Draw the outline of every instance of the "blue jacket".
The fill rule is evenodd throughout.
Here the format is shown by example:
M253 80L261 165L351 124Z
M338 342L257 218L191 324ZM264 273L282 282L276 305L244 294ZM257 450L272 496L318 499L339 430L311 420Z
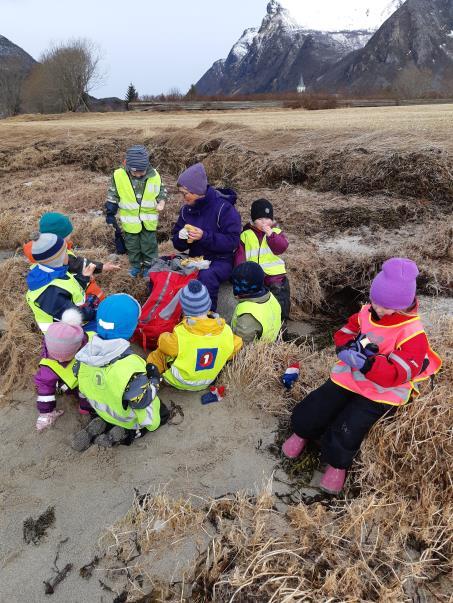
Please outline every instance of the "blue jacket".
M184 205L181 210L177 221L172 231L172 241L175 248L180 251L189 251L190 257L201 256L209 260L224 260L232 262L234 252L239 245L241 230L241 218L235 207L237 196L233 189L218 189L208 186L206 196L196 201L194 205ZM187 224L203 229L204 234L201 239L190 244L185 240L179 238L177 233Z
M34 266L29 272L26 279L29 290L35 290L40 288L47 284L50 284L36 300L42 310L56 319L60 319L65 310L72 308L77 308L82 314L83 321L90 321L95 319L96 313L96 309L89 304L80 307L73 304L71 296L69 292L57 286L51 284L54 279L70 279L67 275L67 266L60 267L55 269L50 272L41 270L38 266ZM88 286L90 279L81 275L74 275L77 280L85 290Z

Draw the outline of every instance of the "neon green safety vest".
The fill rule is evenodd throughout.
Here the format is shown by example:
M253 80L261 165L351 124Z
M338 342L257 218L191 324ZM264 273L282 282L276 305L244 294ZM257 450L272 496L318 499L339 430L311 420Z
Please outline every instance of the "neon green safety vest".
M92 366L82 362L78 365L78 374L79 390L88 400L90 404L99 416L107 422L128 429L135 430L144 428L154 432L160 425L160 399L156 396L151 405L144 409L133 409L129 406L124 410L122 399L127 386L133 375L140 373L146 373L146 364L144 359L134 353L113 362L107 366L101 367Z
M264 236L260 244L257 235L250 229L243 231L240 238L244 245L245 249L246 261L250 261L258 263L262 268L266 275L273 276L286 274L285 264L283 260L272 252L268 245L266 236ZM272 231L278 234L282 233L281 229L273 228Z
M75 358L68 363L65 368L59 361L53 359L47 358L42 358L39 363L40 366L47 366L58 376L60 381L64 383L70 390L74 390L78 384L78 380L73 370L76 361ZM92 331L89 331L85 334L88 336L88 340L91 341L93 337L96 333Z
M230 327L226 324L219 335L197 335L188 331L182 323L175 327L174 332L177 336L178 342L178 354L171 366L163 375L166 382L176 388L181 390L198 391L205 389L214 381L234 351L234 336Z
M120 168L114 171L114 179L117 191L120 199L119 204L119 216L123 230L127 233L136 234L142 231L142 227L149 231L156 231L158 223L158 212L156 208L157 203L156 200L159 194L161 186L161 178L157 170L154 175L146 180L143 196L139 204L128 174L124 168Z
M238 317L244 314L250 314L262 325L262 331L261 340L269 342L274 342L277 338L281 328L282 323L281 318L281 307L278 301L271 292L269 299L263 303L259 303L245 300L240 302L236 307L232 319L233 330L236 326Z
M45 290L50 286L58 287L70 293L72 304L80 306L85 302L85 292L81 286L72 274L68 272L67 275L68 279L62 279L56 278L39 289L33 290L28 290L26 294L26 300L32 311L38 325L42 332L46 332L50 324L54 323L54 318L49 314L43 311L39 306L37 302L38 299ZM32 269L38 269L40 268L32 267Z

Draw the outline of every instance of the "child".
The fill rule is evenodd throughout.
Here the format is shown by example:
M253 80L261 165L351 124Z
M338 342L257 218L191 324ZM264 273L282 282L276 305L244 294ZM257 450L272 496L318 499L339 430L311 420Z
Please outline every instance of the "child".
M77 379L73 374L74 357L81 347L87 343L88 337L81 328L82 318L80 312L70 309L64 312L60 322L51 323L44 336L42 352L42 358L34 378L37 391L37 406L39 414L36 424L36 430L41 431L53 425L59 416L63 414L64 410L56 410L56 394L58 389L72 393L77 392ZM79 396L79 413L84 414L89 414L90 406L84 397Z
M63 214L56 212L47 212L42 215L39 224L39 233L47 233L54 234L64 239L67 245L68 255L68 270L73 274L81 274L82 270L90 263L94 263L95 267L94 274L120 269L119 266L111 262L101 263L103 262L92 261L85 258L79 257L72 251L73 245L71 238L73 230L73 225L69 217ZM33 263L34 261L31 253L32 241L23 245L24 254L29 261Z
M53 322L60 320L64 311L70 308L79 308L82 314L83 321L88 322L93 320L97 309L85 299L85 292L95 268L95 264L90 264L83 269L81 275L73 276L68 270L68 255L65 240L56 235L46 233L40 235L39 240L33 241L31 250L33 261L37 263L30 270L26 278L28 288L26 299L34 315L39 327L44 334Z
M403 258L392 258L384 263L381 271L372 282L370 293L371 304L364 305L360 312L351 316L347 324L336 333L334 337L339 360L333 368L329 380L295 407L292 417L293 434L283 445L283 453L290 458L295 458L301 454L308 440L321 440L322 457L328 464L320 485L321 489L330 494L339 494L343 488L347 472L369 429L385 414L393 414L396 408L408 402L413 390L417 391L416 382L427 378L439 370L441 363L439 358L431 349L418 314L418 304L415 297L418 269L413 261Z
M89 447L94 438L97 445L109 447L116 443L130 443L136 438L144 435L149 431L154 431L168 419L168 410L157 397L160 381L160 374L153 365L147 365L144 359L132 352L129 341L136 328L141 309L137 301L127 294L109 295L98 307L96 320L97 324L96 332L91 341L76 354L76 362L74 372L78 379L80 392L85 396L99 417L73 437L73 446L77 451L82 451ZM106 433L102 433L111 425L116 426Z
M235 254L234 265L236 266L246 261L251 261L260 264L266 275L264 283L280 303L282 311L282 321L289 320L290 308L290 290L284 261L279 256L288 249L288 241L283 231L275 226L272 203L265 199L258 199L251 204L251 222L245 226L240 238L241 242Z
M272 342L276 340L282 326L280 305L274 296L264 285L265 274L260 265L254 262L245 262L234 269L232 274L233 294L239 301L232 318L232 328L234 333L242 338L244 343L249 343L257 339Z
M134 278L140 275L143 269L145 276L153 260L157 257L158 247L156 232L158 224L159 212L164 209L168 193L162 183L160 174L150 165L148 152L144 146L136 145L127 150L125 159L123 163L124 167L115 170L107 197L106 206L106 222L114 227L117 232L119 228L117 222L116 215L119 209L119 217L131 268L128 273Z
M216 378L228 360L232 358L242 347L242 342L241 338L233 334L230 327L216 314L208 315L211 305L211 300L206 287L197 280L192 280L181 290L179 298L185 318L180 324L175 327L173 333L163 333L158 339L158 349L150 353L148 357L148 362L155 364L167 383L178 389L192 391L199 391L207 388Z

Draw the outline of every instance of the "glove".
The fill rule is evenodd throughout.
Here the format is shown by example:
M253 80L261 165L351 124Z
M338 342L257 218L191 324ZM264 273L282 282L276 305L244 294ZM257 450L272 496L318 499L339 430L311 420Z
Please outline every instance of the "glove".
M361 347L361 351L369 358L374 356L379 353L379 348L377 344L372 342L368 339L366 335L362 335L358 342Z
M298 379L300 374L300 363L294 363L287 368L284 374L281 378L282 385L289 391L293 387L295 383Z
M359 370L363 368L367 360L367 356L363 352L359 352L353 349L344 349L337 354L338 358L346 364L352 368L359 369Z
M94 309L95 308L100 304L100 298L93 294L89 294L87 297L84 305L88 306Z
M148 380L154 385L158 388L160 385L162 381L162 377L158 369L155 365L151 363L147 363L146 368L146 372Z
M201 404L206 405L215 402L219 402L225 397L226 393L225 386L211 386L209 392L201 396Z

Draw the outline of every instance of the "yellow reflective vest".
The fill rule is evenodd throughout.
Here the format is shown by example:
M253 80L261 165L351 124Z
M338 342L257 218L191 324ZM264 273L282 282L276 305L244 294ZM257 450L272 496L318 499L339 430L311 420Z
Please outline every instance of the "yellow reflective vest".
M58 287L70 293L72 304L79 306L85 302L85 291L72 274L68 272L66 279L55 279L38 289L34 290L28 290L26 294L26 300L33 313L37 323L42 332L45 333L50 325L54 322L54 317L42 310L39 306L37 302L38 299L45 290L50 286Z
M178 340L178 354L168 370L163 375L165 381L177 389L193 391L200 391L212 384L234 351L234 336L230 327L225 324L223 330L218 335L197 335L188 331L182 323L175 327L174 331Z
M113 362L107 366L99 367L93 366L80 362L77 372L80 392L87 398L91 406L104 421L127 429L136 430L144 428L154 432L160 425L160 401L157 395L149 406L143 409L133 409L129 406L125 409L123 405L123 396L126 388L134 375L140 373L146 373L146 361L136 354L130 354Z
M142 231L142 227L149 231L156 231L158 224L157 198L159 194L161 186L161 178L157 170L154 175L146 180L143 196L139 203L137 199L127 171L123 167L114 171L114 179L117 191L120 199L119 204L119 216L122 228L127 233L136 234Z
M263 303L258 303L248 300L240 301L235 309L232 319L232 325L234 329L240 316L244 314L250 314L262 325L262 331L261 340L269 342L274 342L277 338L281 328L282 323L281 316L281 305L271 292L269 299Z
M245 249L246 261L250 261L258 263L262 268L266 275L273 276L286 274L285 264L283 260L272 252L268 245L266 236L264 236L260 244L258 237L252 229L248 229L243 231L240 237ZM272 231L278 234L282 233L281 229L273 228Z

